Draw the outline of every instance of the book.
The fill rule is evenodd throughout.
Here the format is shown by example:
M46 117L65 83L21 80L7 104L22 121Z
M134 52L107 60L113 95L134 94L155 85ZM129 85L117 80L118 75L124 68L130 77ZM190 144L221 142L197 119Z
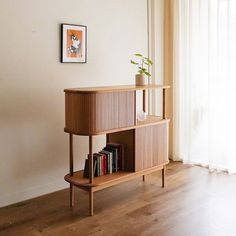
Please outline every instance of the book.
M115 149L117 149L118 161L118 170L125 170L124 154L124 148L125 150L124 144L119 143L115 143L111 142L107 144L107 147Z
M118 170L118 154L117 149L111 147L105 146L103 150L109 153L110 153L111 162L112 162L110 167L112 171L111 170L111 174L113 172L117 172Z
M99 176L99 172L98 174L99 170L98 165L99 160L97 156L96 157L96 153L94 153L93 156L94 161L96 162L96 166L94 176L97 177Z
M111 153L107 151L103 150L99 152L99 153L103 154L104 158L104 174L108 174L113 172L112 171L110 168L110 164L112 157L112 153Z
M106 155L102 155L102 175L105 175L106 173Z
M107 174L106 173L106 169L105 171L106 167L106 162L105 164L106 160L106 155L104 153L98 152L100 162L99 165L99 170L100 176Z
M93 172L94 177L96 177L108 174L119 171L120 170L124 170L124 145L119 143L108 143L106 147L102 148L104 149L97 153L93 153L94 169L94 174ZM89 178L89 154L88 157L85 161L84 174L84 178Z
M85 164L83 176L85 178L89 178L89 161L87 158L85 161ZM93 168L94 166L93 170L94 169L93 175L95 176L96 169L97 165L97 160L94 159Z
M97 166L96 173L97 171L97 176L101 176L102 174L102 155L98 153L96 153L95 152L94 157L97 161Z
M107 150L104 148L102 149L104 150L100 151L106 154L107 154L107 173L111 174L112 173L114 172L113 165L113 161L114 157L113 156L113 152L109 150Z

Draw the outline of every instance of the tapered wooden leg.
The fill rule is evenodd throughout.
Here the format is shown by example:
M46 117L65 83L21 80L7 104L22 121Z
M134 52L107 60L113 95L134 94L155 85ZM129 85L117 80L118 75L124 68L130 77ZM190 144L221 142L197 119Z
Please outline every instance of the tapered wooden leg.
M90 188L89 195L89 204L90 216L93 216L93 193L92 188Z
M74 188L73 184L70 184L70 207L73 207L74 205Z
M145 180L145 175L141 176L143 177L143 183Z
M89 136L89 176L90 182L92 185L94 180L94 176L93 159L93 141L92 136ZM93 193L92 186L89 190L89 202L90 216L93 216Z
M93 160L93 137L91 136L89 136L89 175L90 183L93 184L94 176L94 172L93 163L94 165Z
M146 90L143 90L143 111L146 112Z
M74 168L73 161L73 136L71 133L69 136L69 155L70 171L70 176L73 176L73 170L74 172L73 168L74 170L73 166ZM70 184L70 207L73 207L74 205L74 188L73 184Z
M162 114L163 112L163 119L167 118L166 117L166 111L165 107L166 103L166 91L164 87L163 92L163 108L162 108L163 110Z
M165 167L163 167L162 172L162 188L166 187L165 186Z

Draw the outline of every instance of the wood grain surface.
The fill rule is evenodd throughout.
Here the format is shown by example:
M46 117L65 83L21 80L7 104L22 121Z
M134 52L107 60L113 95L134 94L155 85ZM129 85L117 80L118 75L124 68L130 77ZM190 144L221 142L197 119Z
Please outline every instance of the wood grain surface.
M167 85L157 85L153 84L151 85L138 86L134 85L124 85L112 86L94 87L75 88L69 88L64 90L65 92L74 93L103 93L116 92L135 91L153 89L167 89L171 87Z
M158 125L143 127L135 129L135 171L139 171L144 169L146 168L150 168L156 166L157 166L168 161L168 123L163 123Z
M91 135L99 135L112 133L117 132L134 129L136 128L150 126L158 124L167 123L171 122L169 121L171 120L167 118L165 119L161 119L163 118L158 116L154 116L150 115L152 116L147 116L147 119L143 121L139 121L137 120L135 125L127 127L112 129L103 131L87 133L87 131L85 132L78 132L65 128L64 131L68 133L72 133L78 135L86 136Z
M193 167L179 163L172 163L167 165L166 174L166 188L161 188L161 172L145 176L145 182L142 181L142 177L133 180L95 193L94 206L96 213L93 217L88 217L88 193L77 188L75 190L75 208L69 208L68 195L69 197L69 189L63 190L40 197L6 207L0 209L0 236L7 236L106 236L222 236L232 236L236 235L235 219L236 205L235 203L236 195L235 185L236 181L236 176L223 173L211 173L205 168L195 166Z
M117 129L125 127L134 126L135 124L135 91L127 91L125 92L120 92L92 94L68 93L65 94L65 130L71 133L76 134L87 134L87 135L99 133L109 130L113 129Z

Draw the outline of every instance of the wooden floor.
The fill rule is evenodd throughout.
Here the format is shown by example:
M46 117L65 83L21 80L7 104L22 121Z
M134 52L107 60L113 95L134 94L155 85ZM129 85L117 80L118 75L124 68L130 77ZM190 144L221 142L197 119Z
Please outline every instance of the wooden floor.
M45 235L66 236L103 235L107 236L114 235L131 236L135 235L174 236L236 236L236 176L223 173L209 173L207 169L199 167L193 167L176 163L171 163L167 169L166 189L161 189L161 183L160 172L146 177L146 181L144 184L141 178L110 188L95 193L95 202L94 217L88 217L88 198L87 193L81 190L76 190L76 206L72 211L69 207L69 193L68 189L0 209L0 235L24 236Z

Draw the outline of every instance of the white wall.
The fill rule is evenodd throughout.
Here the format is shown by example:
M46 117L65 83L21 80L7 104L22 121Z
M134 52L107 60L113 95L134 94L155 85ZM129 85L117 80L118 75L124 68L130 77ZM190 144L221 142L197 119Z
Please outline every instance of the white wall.
M68 186L63 179L64 175L68 172L68 134L63 132L64 124L64 88L74 87L108 85L133 84L136 70L129 62L130 57L136 52L147 54L147 5L146 0L26 0L0 0L0 148L0 206L6 205L64 188ZM84 64L60 64L60 27L61 23L83 24L88 26L88 62ZM75 161L76 169L83 169L84 159L88 151L88 137L80 137L75 140L76 144ZM104 145L104 137L97 137L95 151Z

